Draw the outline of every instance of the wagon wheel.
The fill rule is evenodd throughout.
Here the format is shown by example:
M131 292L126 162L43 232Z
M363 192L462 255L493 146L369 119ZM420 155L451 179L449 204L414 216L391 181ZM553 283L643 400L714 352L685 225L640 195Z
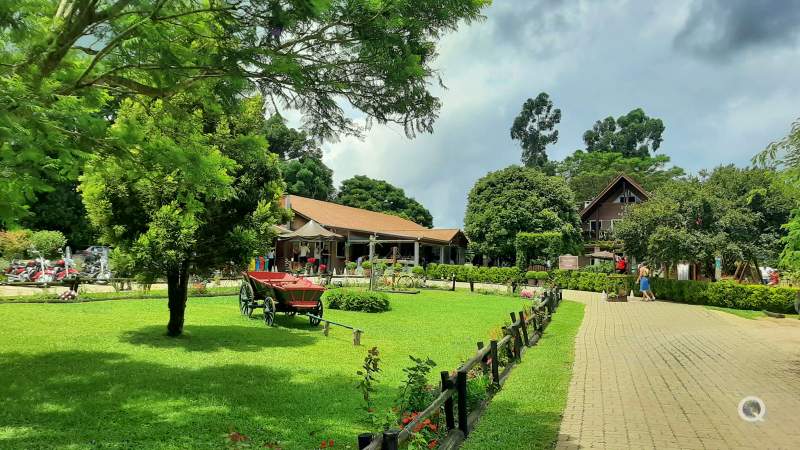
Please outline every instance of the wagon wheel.
M243 282L240 288L239 297L239 301L240 311L242 315L251 316L253 310L254 294L252 287L248 282Z
M407 275L403 275L403 276L398 277L396 281L396 287L403 289L413 288L414 281L412 277Z
M311 314L322 319L323 315L323 304L321 300L318 301L316 308L312 310ZM313 317L309 316L310 326L317 326L320 324L321 320Z
M275 317L275 313L276 309L273 300L269 297L267 297L264 302L264 320L265 324L269 327L273 326Z

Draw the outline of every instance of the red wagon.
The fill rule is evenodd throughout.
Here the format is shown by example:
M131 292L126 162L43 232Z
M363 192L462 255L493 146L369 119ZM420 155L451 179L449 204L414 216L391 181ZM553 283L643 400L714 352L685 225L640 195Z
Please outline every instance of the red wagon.
M240 288L239 303L241 313L249 317L256 308L264 308L264 321L269 327L274 323L275 312L283 312L290 316L300 313L310 314L309 319L311 326L318 326L323 313L323 305L320 297L326 288L315 284L304 278L296 277L290 274L278 272L243 272L244 279Z

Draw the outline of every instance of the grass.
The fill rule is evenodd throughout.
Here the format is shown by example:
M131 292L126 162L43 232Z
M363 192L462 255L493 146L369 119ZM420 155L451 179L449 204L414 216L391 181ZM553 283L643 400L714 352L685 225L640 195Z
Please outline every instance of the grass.
M80 302L113 300L152 299L166 299L168 295L167 289L162 289L158 290L154 289L146 292L139 290L104 292L81 292L77 300L67 301L71 303ZM5 303L68 303L59 299L59 294L54 292L47 288L43 288L40 292L34 294L7 296L0 296L0 304ZM188 297L207 297L236 295L240 289L237 285L232 287L210 287L201 292L196 292L193 288L189 288Z
M467 450L491 449L495 450L538 449L551 449L557 437L566 402L574 358L574 340L584 315L584 304L564 300L557 311L552 322L537 345L526 352L520 365L515 369L501 391L495 396L476 428L470 435L462 449Z
M490 331L507 320L509 311L519 311L523 304L520 298L428 291L415 295L390 295L393 310L379 314L326 310L325 318L365 329L361 347L353 347L349 330L333 327L327 339L318 328L311 328L305 318L278 315L275 328L266 328L262 321L240 317L235 297L189 299L185 336L177 339L164 337L167 310L165 301L144 300L61 304L0 304L3 326L0 341L0 449L112 449L145 448L151 449L226 448L228 432L235 431L248 436L254 448L277 442L283 449L315 449L323 439L335 439L337 448L354 448L357 433L367 431L355 371L359 368L369 347L378 346L383 362L376 398L381 409L389 409L403 378L402 368L409 365L408 355L433 358L440 370L451 370L474 352L476 340L486 340Z
M738 316L747 319L754 320L762 318L768 317L763 311L743 310L723 307L711 306L705 305L705 308L724 312ZM785 318L798 318L798 314L785 314Z

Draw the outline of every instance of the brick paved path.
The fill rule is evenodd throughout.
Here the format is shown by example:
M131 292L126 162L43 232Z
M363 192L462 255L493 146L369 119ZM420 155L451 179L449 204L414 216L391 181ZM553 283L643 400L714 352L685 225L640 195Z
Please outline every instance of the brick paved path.
M597 295L568 291L564 297L586 303L586 314L577 338L573 378L559 436L558 449L596 448L619 449L646 449L800 448L800 321L792 319L772 319L750 320L696 306L657 302L608 303L600 301ZM738 416L738 404L743 397L752 395L763 398L767 410L764 422L749 424Z

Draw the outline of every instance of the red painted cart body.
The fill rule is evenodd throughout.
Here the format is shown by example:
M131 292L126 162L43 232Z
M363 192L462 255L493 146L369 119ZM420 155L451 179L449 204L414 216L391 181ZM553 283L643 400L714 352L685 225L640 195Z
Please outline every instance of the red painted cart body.
M313 315L317 318L321 318L323 311L321 296L326 289L304 278L281 272L243 272L244 279L240 294L240 308L243 314L250 316L254 308L265 308L265 321L271 326L274 319L274 313L278 311L293 315L299 312ZM320 320L308 316L312 325L318 325Z

